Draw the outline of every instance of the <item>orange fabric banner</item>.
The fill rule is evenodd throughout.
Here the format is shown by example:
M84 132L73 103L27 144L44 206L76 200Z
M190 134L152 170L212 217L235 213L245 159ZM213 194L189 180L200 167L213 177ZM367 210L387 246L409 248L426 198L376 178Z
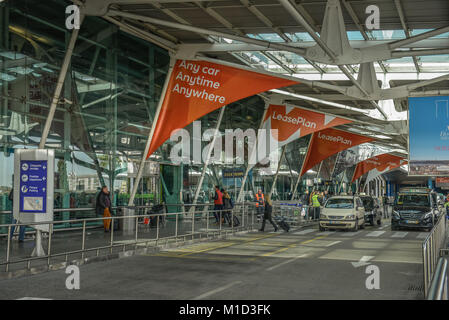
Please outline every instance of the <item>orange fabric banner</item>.
M360 177L372 170L376 169L379 173L379 175L386 172L398 167L404 164L404 158L386 153L370 158L358 163L355 170L353 175L352 182L356 181Z
M353 121L329 115L308 110L293 106L277 105L269 105L263 127L268 130L273 129L277 130L277 136L272 138L277 140L280 147L292 141L309 134L318 131L328 128L344 124L350 123Z
M374 138L367 137L332 128L328 128L314 133L312 135L307 154L301 172L301 176L316 165L336 153L363 143L374 141Z
M203 116L223 106L239 100L268 90L297 84L298 82L268 75L205 61L187 60L177 60L171 75L152 139L147 158L169 138L173 130L182 128Z

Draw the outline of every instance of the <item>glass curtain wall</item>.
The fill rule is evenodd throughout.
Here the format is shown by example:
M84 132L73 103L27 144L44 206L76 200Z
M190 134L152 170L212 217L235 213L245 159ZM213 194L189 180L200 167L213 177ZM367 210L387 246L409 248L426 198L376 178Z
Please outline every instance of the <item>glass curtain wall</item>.
M150 129L168 69L169 55L165 50L124 32L101 18L87 16L82 23L46 145L55 150L55 209L93 208L99 188L104 184L113 192L113 205L127 205ZM11 222L11 204L8 197L12 184L14 148L38 148L61 66L71 34L65 27L65 8L73 2L64 0L41 1L37 0L18 0L0 2L0 224ZM167 141L146 163L143 178L139 184L135 204L143 204L163 201L169 203L192 202L204 165L191 162L176 166L170 161L170 152L175 142ZM213 186L217 184L227 189L236 199L246 165L226 164L222 156L222 161L209 165L206 170L198 201L203 204L212 200ZM258 95L227 105L219 130L223 135L226 129L258 129L266 102ZM309 137L305 137L287 145L274 193L276 199L290 199L306 150ZM269 193L274 177L260 174L260 165L251 170L245 185L245 199L252 200L253 192L260 188ZM95 216L95 210L79 212L68 211L55 213L55 220L63 220ZM200 118L202 131L216 127L220 109ZM302 193L306 185L301 181L298 192ZM202 150L210 142L202 141ZM186 128L192 135L192 124Z
M95 17L86 17L81 27L47 141L46 148L55 149L55 209L94 207L97 191L103 185L107 185L113 194L113 205L126 204L136 172L136 164L141 158L168 67L169 57L165 50L123 32L103 19ZM37 148L39 143L71 32L65 28L65 8L71 1L53 1L20 0L0 2L0 211L10 211L12 206L7 197L11 189L15 148ZM159 164L150 159L136 197L136 203L157 202L160 195ZM94 210L81 212L60 212L54 214L57 220L95 216ZM8 223L11 218L10 214L0 213L0 223Z

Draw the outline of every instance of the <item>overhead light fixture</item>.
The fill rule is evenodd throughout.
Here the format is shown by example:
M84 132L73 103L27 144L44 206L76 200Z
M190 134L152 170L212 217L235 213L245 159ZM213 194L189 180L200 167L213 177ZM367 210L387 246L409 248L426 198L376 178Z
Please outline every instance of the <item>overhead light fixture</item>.
M337 103L332 102L315 98L307 96L297 94L286 91L275 89L273 89L268 91L280 94L290 96L301 99L319 103L326 105L332 106L343 109L355 111L363 114L369 116L369 112L368 112L364 110Z

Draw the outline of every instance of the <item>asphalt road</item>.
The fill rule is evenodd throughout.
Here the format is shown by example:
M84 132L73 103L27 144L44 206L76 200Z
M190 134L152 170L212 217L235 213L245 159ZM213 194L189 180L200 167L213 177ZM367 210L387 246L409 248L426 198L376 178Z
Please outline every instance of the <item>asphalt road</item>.
M257 232L234 235L225 240L207 242L169 249L157 253L83 265L80 269L80 290L68 290L65 285L68 275L61 270L26 277L0 281L0 299L26 299L35 298L58 299L234 299L238 300L253 299L422 299L422 260L420 246L427 233L413 230L391 231L387 220L382 226L368 227L357 232L333 231L321 232L315 227L307 227L289 232ZM378 270L378 289L375 284L372 269ZM367 289L367 281L375 288Z

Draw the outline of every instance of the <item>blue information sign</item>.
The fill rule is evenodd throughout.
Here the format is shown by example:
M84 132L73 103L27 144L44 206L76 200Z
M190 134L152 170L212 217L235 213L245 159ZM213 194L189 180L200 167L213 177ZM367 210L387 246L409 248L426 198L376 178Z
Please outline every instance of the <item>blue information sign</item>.
M427 97L409 97L409 171L411 175L425 175L434 176L449 175L449 96L431 96Z
M20 160L20 191L19 189L20 196L20 212L39 213L46 213L47 199L47 161L27 160Z

